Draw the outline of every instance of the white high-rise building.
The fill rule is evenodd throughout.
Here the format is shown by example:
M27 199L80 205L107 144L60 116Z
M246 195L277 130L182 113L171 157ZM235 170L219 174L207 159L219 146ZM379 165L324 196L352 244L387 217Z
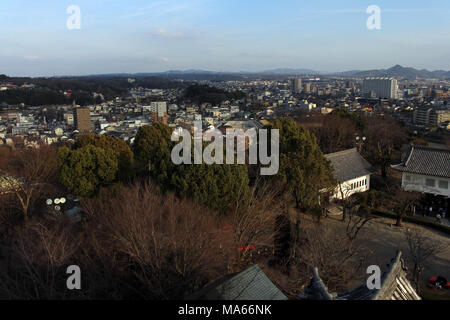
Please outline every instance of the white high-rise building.
M363 82L363 86L362 91L365 96L374 96L378 98L397 99L398 97L398 84L396 79L390 78L366 78Z

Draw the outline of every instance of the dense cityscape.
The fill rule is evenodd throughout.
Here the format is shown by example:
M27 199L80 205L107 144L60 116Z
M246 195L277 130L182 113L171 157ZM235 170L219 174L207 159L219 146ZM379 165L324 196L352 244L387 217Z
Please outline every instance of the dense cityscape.
M268 120L290 115L295 117L319 114L328 114L339 108L365 115L387 114L402 122L418 134L433 136L433 132L441 132L433 139L448 141L448 131L450 119L449 99L450 81L443 79L417 79L369 78L326 76L281 76L253 76L248 80L209 81L201 80L190 83L182 79L171 80L173 88L151 88L134 86L136 79L126 78L129 88L125 94L107 100L101 92L83 92L98 103L78 105L76 98L71 98L72 90L68 87L58 92L66 98L67 104L33 105L1 103L0 143L13 146L15 142L28 144L38 140L50 144L60 142L73 142L77 135L85 131L101 134L107 134L131 143L139 127L156 122L161 122L171 127L182 126L193 126L193 120L202 120L205 129L219 128L227 126L243 128L258 127L261 120ZM8 79L5 75L0 85L1 97L14 97L16 91L32 93L40 88L32 79ZM191 97L184 94L187 86L191 88L204 86L216 88L228 92L241 92L244 96L220 101L220 97ZM89 109L84 119L91 124L76 123L77 114L81 115L82 109ZM11 91L11 95L5 95L5 91ZM103 78L98 78L100 86Z
M197 1L115 4L100 14L96 4L80 0L81 5L44 5L1 4L8 29L0 38L5 45L0 58L0 300L138 300L181 319L235 316L275 316L323 300L450 300L450 82L448 33L442 32L449 23L436 3L426 10L414 1L400 9L387 2L366 8L346 9L326 0L331 9L296 3L305 13L296 18L285 5L264 3L256 8L232 1L224 3ZM41 37L28 26L18 26L16 16L25 19L31 10L48 22L35 23ZM299 45L285 26L292 24L307 31ZM414 16L432 29L404 25L405 14ZM66 13L66 24L58 27L60 10ZM414 43L407 39L411 32L418 36ZM299 304L282 304L284 300L296 300ZM157 305L150 301L164 301L172 303Z

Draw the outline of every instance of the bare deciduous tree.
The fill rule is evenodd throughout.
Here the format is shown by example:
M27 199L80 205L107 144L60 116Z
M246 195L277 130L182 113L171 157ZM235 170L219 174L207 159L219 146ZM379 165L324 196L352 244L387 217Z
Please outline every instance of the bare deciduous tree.
M232 239L236 254L234 262L238 262L252 254L256 250L268 249L272 252L274 248L274 240L278 230L277 218L281 211L279 202L276 198L280 193L269 184L262 184L257 182L253 188L249 199L245 204L241 201L237 201L230 220L233 234Z
M125 270L133 275L134 281L138 283L134 288L135 294L141 298L173 299L180 298L198 288L226 271L226 259L222 257L217 234L219 227L215 221L214 213L185 200L178 198L171 194L159 196L149 184L128 187L115 194L114 199L107 195L95 200L89 200L83 206L94 222L90 224L101 226L98 237L102 246L110 248L111 254L123 258L118 262Z
M22 299L63 299L69 292L66 287L66 267L73 262L74 255L80 243L79 242L71 224L66 217L50 216L39 221L31 220L24 226L17 227L6 255L6 270L0 271L0 297Z
M397 212L396 226L401 228L402 224L402 221L404 217L407 213L412 211L414 205L418 200L421 196L420 193L416 192L410 192L399 189L396 195L395 196L395 200L397 204L395 209Z
M415 229L407 229L404 234L409 248L409 253L414 265L413 272L413 276L417 292L421 291L420 290L420 283L425 264L430 258L434 256L439 252L445 249L446 245L437 240L433 240L425 234L423 230Z
M23 215L24 220L28 219L30 212L35 201L46 191L50 188L49 182L55 180L57 167L55 151L52 147L40 144L38 148L27 148L13 151L8 160L3 162L2 167L0 167L0 175L3 175L4 186L6 187L7 191L15 195L19 208Z
M345 286L356 274L361 267L366 258L363 253L360 243L350 240L344 232L337 232L336 229L328 225L315 223L304 221L302 228L302 240L298 247L300 257L298 264L302 266L302 270L307 273L314 267L318 268L321 276L327 286L332 290L343 290L347 289ZM304 280L309 282L309 277Z
M352 241L356 239L358 235L366 224L370 221L376 218L372 216L371 216L369 212L367 212L365 208L360 208L355 212L352 211L349 215L349 219L348 220L346 229L346 233L350 241L351 240Z

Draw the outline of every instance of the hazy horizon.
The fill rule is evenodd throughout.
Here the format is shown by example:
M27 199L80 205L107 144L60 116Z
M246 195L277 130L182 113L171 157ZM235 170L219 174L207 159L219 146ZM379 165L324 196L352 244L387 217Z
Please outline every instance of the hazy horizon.
M430 70L450 70L450 2L442 0L425 3L421 1L339 1L324 0L308 3L287 0L282 3L248 1L190 0L145 1L135 0L119 3L106 0L95 1L77 0L66 1L46 0L35 2L20 0L0 3L0 25L3 31L1 35L0 74L11 76L53 76L128 73L156 73L171 70L204 70L218 72L256 72L273 69L307 69L329 73L356 70L386 69L397 65ZM365 11L372 4L381 8L381 30L369 30L365 24L370 15ZM66 22L71 15L66 12L70 5L77 5L81 11L81 30L68 30Z

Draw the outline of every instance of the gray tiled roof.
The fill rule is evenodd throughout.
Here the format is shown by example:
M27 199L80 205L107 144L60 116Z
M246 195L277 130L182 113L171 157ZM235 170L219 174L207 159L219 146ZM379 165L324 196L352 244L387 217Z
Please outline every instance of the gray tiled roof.
M186 298L188 300L287 300L287 298L271 281L259 267L257 264L235 275L229 275L191 295Z
M334 176L340 183L350 180L372 173L372 167L359 153L356 148L350 149L325 155L326 158L331 162L334 169Z
M405 172L434 176L441 177L450 178L450 150L432 148L421 146L412 146L404 158L401 164L392 166L394 169Z
M401 257L401 252L399 251L394 259L392 259L387 271L381 276L381 285L380 289L375 289L371 290L364 284L352 290L339 294L330 292L323 282L318 273L318 268L313 268L313 277L308 287L306 288L305 293L299 296L300 299L311 300L421 300L420 296L419 296L406 277L406 272L407 270Z

